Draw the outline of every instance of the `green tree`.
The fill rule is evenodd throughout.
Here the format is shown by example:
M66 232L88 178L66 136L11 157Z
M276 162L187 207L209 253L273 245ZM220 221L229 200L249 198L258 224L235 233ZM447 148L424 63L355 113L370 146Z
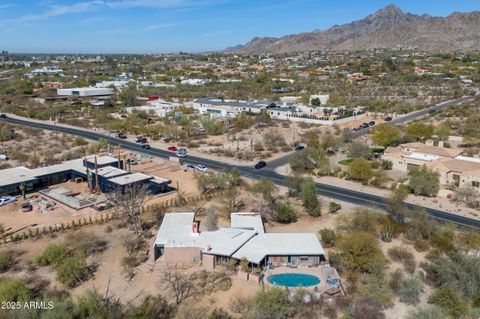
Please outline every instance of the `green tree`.
M388 212L398 221L403 221L407 210L404 204L404 202L407 197L409 193L408 188L402 185L393 190L387 198L388 208Z
M347 148L349 158L363 158L368 159L372 158L372 152L370 148L367 144L361 142L353 141L352 141L348 147L348 150Z
M399 129L394 126L386 124L381 124L376 127L372 133L371 137L373 142L378 145L384 146L385 147L389 146L393 144L399 140L401 136L401 133Z
M434 132L434 128L432 125L426 124L422 122L414 122L410 124L405 128L405 133L408 135L413 137L417 141L424 141L432 137L432 136Z
M325 150L314 148L308 148L301 152L297 152L289 159L289 163L291 168L293 172L298 174L307 173L313 173L317 174L321 176L329 175L331 172L331 167L329 158Z
M432 169L429 168L424 165L420 167L416 167L409 172L409 186L413 191L417 195L432 197L437 195L439 191L440 187L440 174Z
M277 196L276 196L279 190L277 186L270 180L263 178L257 182L252 188L252 192L259 193L265 201L270 202L275 202Z
M309 178L304 181L301 185L301 191L299 197L302 201L304 207L309 215L317 217L321 215L321 203L318 199L317 195L317 191L315 183L313 179Z
M332 247L334 244L336 239L336 235L334 230L327 228L319 231L323 245L326 247Z
M363 183L363 184L367 184L369 180L373 177L374 173L374 172L371 166L370 162L363 158L358 158L349 163L347 170L348 177L353 180L359 181Z
M285 178L285 184L286 184L288 188L288 192L289 196L294 197L298 197L301 191L301 185L304 181L304 177L303 177L299 174L294 174L286 177Z
M41 266L46 266L51 265L56 266L60 264L69 256L69 252L64 244L49 244L42 253L41 255L36 258L36 262Z
M297 217L297 214L295 210L292 206L288 201L285 201L277 205L276 210L275 218L277 222L287 224L296 221Z
M364 273L381 274L385 265L385 259L380 249L377 241L373 235L365 232L354 232L352 233L342 235L337 246L341 253L344 267L351 271L356 271Z
M256 295L254 299L254 317L257 318L282 319L286 318L292 313L292 308L289 302L287 292L284 290L276 287L265 290L259 290Z

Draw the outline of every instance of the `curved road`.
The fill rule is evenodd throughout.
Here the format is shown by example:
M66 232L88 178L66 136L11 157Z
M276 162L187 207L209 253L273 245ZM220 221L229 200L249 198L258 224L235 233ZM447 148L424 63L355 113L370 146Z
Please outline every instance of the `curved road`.
M169 151L156 148L152 148L149 150L142 149L140 145L133 142L106 135L101 133L89 131L84 129L61 126L35 121L26 118L22 119L16 117L0 118L0 119L12 124L28 126L48 130L62 132L86 138L92 140L107 139L114 145L120 145L125 149L132 151L145 153L156 157L167 158L175 154ZM384 197L374 195L322 183L316 183L319 194L333 199L382 210L387 210L388 206ZM229 170L236 168L240 171L241 175L254 179L266 178L278 185L285 186L284 176L273 171L265 170L257 170L252 167L245 166L233 165L219 161L203 158L196 156L189 156L182 161L192 164L204 164L212 169L223 170ZM435 219L441 223L450 222L460 226L465 226L480 229L480 220L473 219L439 210L410 204L406 204L407 208L416 211L423 209Z

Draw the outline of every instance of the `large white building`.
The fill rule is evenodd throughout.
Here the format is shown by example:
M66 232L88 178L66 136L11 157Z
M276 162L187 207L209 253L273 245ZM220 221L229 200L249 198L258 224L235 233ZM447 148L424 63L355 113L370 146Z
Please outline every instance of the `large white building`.
M113 90L109 88L84 87L80 88L71 88L57 89L57 95L62 96L85 97L109 96L113 95Z

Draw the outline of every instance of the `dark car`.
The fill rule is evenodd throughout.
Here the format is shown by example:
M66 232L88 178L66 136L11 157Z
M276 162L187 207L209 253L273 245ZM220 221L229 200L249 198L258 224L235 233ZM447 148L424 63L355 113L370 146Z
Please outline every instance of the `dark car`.
M25 202L21 204L21 211L24 212L28 212L32 211L32 204L31 206L30 202Z
M151 146L148 144L142 144L142 149L146 149L147 150L151 149Z
M429 110L429 113L432 114L436 112L436 109L433 109Z
M136 143L140 143L142 144L147 143L147 138L142 136L138 136L135 141Z
M386 117L384 120L387 122L392 121L392 117Z
M295 147L294 148L295 151L300 151L305 149L305 147L301 145L299 145Z
M369 126L373 126L377 123L375 121L371 121L367 124L369 124Z
M364 129L369 127L369 124L368 123L364 123L358 127L361 129Z
M7 117L6 114L0 114L0 118L6 118Z
M126 139L127 137L127 135L123 133L118 133L117 132L116 137L122 139Z
M136 160L131 159L127 159L127 163L131 165L137 165L138 164Z
M267 166L267 163L264 161L260 161L255 165L255 169L261 169Z

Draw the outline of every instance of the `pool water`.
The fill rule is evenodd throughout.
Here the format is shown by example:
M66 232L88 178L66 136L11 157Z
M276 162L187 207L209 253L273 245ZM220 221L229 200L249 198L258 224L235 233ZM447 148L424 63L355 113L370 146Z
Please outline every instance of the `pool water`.
M320 279L316 276L304 274L289 273L280 274L272 275L268 276L267 280L270 284L278 286L293 287L305 287L317 285L320 283Z

